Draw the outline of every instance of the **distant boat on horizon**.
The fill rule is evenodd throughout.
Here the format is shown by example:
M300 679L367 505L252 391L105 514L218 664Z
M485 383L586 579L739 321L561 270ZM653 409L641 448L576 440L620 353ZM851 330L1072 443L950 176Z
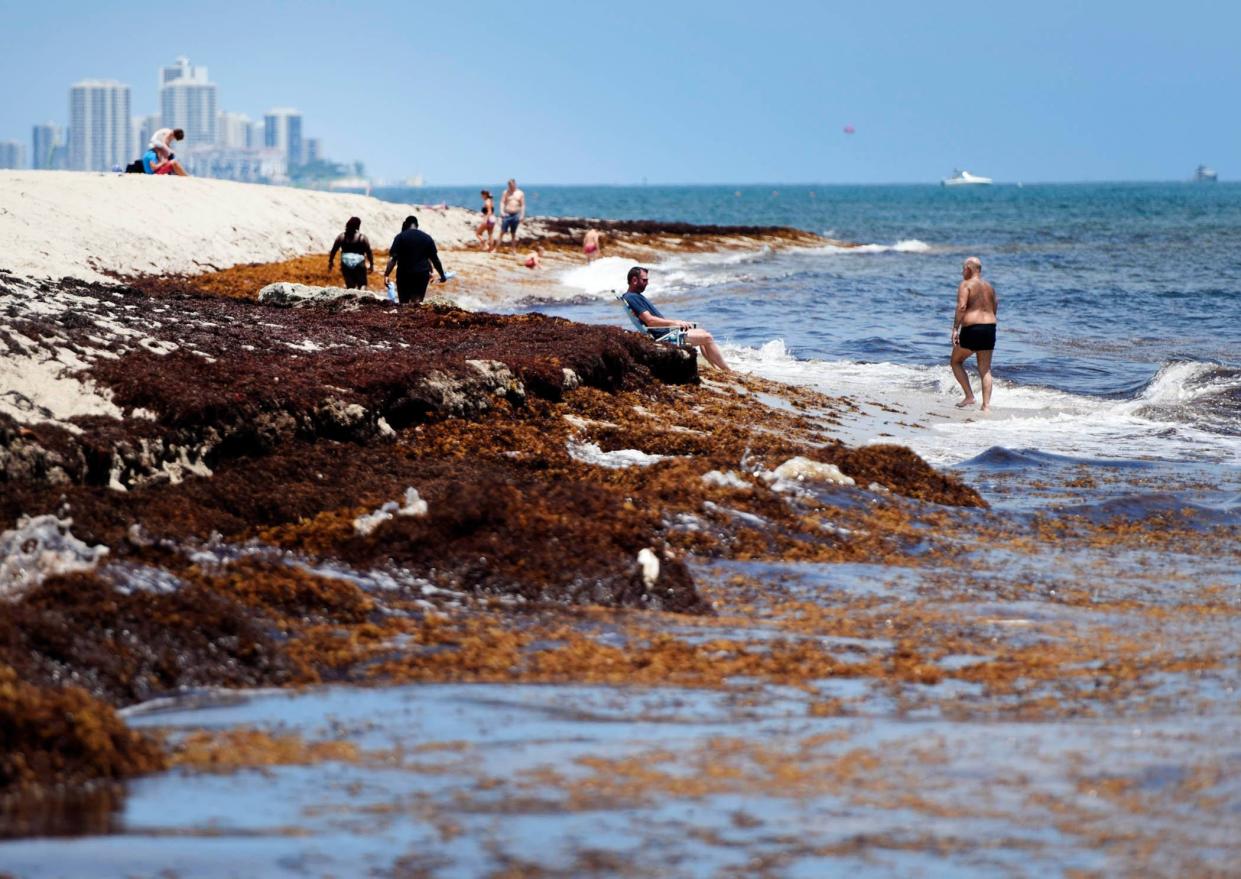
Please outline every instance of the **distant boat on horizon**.
M1217 172L1213 169L1206 165L1199 165L1196 170L1194 176L1194 181L1200 183L1216 183L1218 179Z
M979 185L990 185L994 182L991 178L974 175L967 171L958 169L954 169L953 175L941 181L941 185L946 186Z

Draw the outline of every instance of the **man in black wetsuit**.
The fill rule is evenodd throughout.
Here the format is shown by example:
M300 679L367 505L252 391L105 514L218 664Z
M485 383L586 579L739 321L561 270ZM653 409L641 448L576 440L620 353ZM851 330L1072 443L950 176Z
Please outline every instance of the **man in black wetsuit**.
M442 282L447 280L434 240L426 233L419 230L417 218L409 215L404 221L401 232L395 237L390 248L390 256L384 272L384 280L388 279L395 265L397 269L396 281L399 303L404 304L418 304L423 301L430 278L432 265L438 273Z

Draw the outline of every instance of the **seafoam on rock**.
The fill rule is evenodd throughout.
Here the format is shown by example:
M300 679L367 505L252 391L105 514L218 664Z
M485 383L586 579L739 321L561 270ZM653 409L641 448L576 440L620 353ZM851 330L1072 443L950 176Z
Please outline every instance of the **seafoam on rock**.
M624 449L605 452L597 444L588 442L577 442L570 440L567 444L568 452L571 458L581 462L611 469L619 469L632 466L648 466L666 460L667 456L646 453L636 449Z
M89 546L70 533L71 520L47 514L34 517L22 517L17 523L17 528L0 533L0 600L13 600L51 576L80 571L92 570L109 551L105 546Z
M746 490L753 488L752 484L748 482L735 471L731 470L724 472L712 470L702 475L702 481L708 486Z
M779 491L795 490L801 483L821 483L851 486L855 484L855 479L844 474L835 464L822 463L800 456L796 456L786 461L773 470L763 472L758 475L772 485L773 489Z
M425 516L428 511L428 505L419 495L416 489L408 487L404 497L403 504L399 505L394 501L389 501L376 510L358 517L353 522L353 526L356 533L361 536L369 536L381 525L397 516L404 517L416 517Z

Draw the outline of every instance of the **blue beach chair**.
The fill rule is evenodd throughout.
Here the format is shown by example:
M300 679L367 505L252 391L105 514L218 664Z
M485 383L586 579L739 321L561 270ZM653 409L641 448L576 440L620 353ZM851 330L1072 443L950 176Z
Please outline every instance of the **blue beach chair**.
M616 296L617 301L624 310L637 331L656 341L679 346L684 345L687 330L676 328L652 328L645 325L641 320L639 316L628 304L623 298L623 293Z

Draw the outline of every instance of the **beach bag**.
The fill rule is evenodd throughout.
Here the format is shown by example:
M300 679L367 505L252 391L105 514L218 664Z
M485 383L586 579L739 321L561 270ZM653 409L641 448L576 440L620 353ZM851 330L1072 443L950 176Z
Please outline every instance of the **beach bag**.
M355 269L362 265L365 260L365 255L357 253L341 253L341 263L343 267L350 269Z
M139 159L128 164L125 168L125 173L134 173L143 174L145 171L142 161Z

